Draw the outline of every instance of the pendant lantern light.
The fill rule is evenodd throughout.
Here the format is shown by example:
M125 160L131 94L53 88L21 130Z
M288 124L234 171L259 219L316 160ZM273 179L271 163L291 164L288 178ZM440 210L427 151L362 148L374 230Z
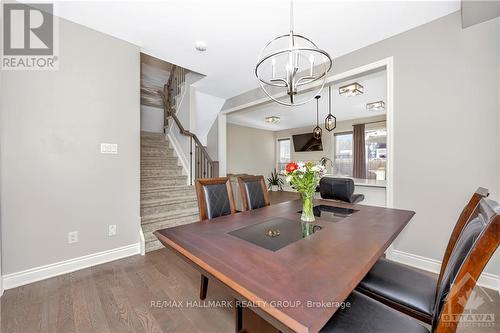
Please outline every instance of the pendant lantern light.
M336 117L332 114L331 109L332 109L331 92L331 86L328 87L329 97L329 113L327 117L325 119L325 128L330 132L336 128Z
M317 140L321 139L322 134L322 130L320 126L319 128L319 100L321 96L320 95L316 95L315 97L317 106L317 125L313 130L313 137Z

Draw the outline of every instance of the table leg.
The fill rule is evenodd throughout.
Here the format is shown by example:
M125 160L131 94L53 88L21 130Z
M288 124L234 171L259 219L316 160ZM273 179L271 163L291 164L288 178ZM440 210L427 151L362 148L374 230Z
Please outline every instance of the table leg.
M241 330L238 332L253 333L280 333L280 331L258 315L248 307L241 307ZM238 312L238 310L235 311Z

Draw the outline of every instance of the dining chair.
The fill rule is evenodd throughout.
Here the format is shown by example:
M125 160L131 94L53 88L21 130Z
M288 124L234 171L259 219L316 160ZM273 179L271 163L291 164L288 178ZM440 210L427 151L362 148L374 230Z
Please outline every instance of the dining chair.
M326 199L337 200L346 202L351 203L356 203L360 202L364 200L364 194L354 194L355 185L353 180L349 178L342 178L324 177L320 179L319 190L322 199Z
M453 249L463 229L471 220L474 215L477 211L480 200L488 196L488 190L483 188L478 188L472 196L460 215L450 237L443 259L439 276L437 277L408 266L388 260L384 258L379 259L370 271L356 288L360 292L399 311L411 316L426 323L430 324L432 320L437 291L437 287L442 279Z
M486 265L495 252L500 242L500 206L496 202L483 198L479 203L477 216L467 223L458 238L450 255L442 277L438 283L435 304L432 312L431 333L455 333L459 324L469 297ZM355 291L345 300L351 305L338 310L327 323L320 332L327 333L367 332L374 333L401 332L412 333L429 333L428 329L419 324L408 316L359 292Z
M263 176L255 176L248 175L237 177L241 198L243 209L244 211L256 209L271 205L270 204L269 194L266 186L265 181Z
M230 179L227 177L222 177L218 178L213 178L197 179L195 184L198 203L200 220L210 220L218 217L237 213L236 212L234 200ZM202 274L201 276L200 293L200 299L203 300L206 298L208 286L208 278Z

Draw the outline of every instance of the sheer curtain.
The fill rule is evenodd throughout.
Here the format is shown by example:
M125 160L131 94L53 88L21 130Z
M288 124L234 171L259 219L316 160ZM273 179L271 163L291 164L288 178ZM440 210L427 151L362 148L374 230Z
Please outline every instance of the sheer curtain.
M366 168L365 145L365 124L360 124L356 125L353 125L353 178L366 178Z

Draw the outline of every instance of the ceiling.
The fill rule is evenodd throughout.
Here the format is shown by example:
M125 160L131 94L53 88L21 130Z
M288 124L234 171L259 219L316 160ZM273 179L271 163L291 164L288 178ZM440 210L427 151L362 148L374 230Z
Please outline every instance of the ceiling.
M342 121L384 115L386 111L366 111L366 103L378 101L386 101L386 71L384 70L357 78L358 79L342 82L332 85L332 113L337 119L337 121ZM314 127L316 122L316 103L313 101L304 105L293 107L284 106L271 102L249 108L229 114L227 118L228 122L239 125L275 131L309 126ZM349 97L339 95L338 87L358 81L364 88L364 93L360 95ZM323 125L325 117L328 115L328 88L324 87L319 102L319 122ZM278 116L282 119L276 124L268 124L264 119L269 116Z
M277 35L287 33L289 25L289 0L210 0L166 0L162 1L70 1L56 2L54 10L56 15L125 40L140 46L143 52L206 75L206 77L195 84L201 91L223 98L229 98L258 86L254 73L254 67L262 47ZM334 57L342 55L436 19L460 9L460 1L351 1L295 0L295 31L310 38ZM206 52L195 51L195 41L204 41L208 48Z

